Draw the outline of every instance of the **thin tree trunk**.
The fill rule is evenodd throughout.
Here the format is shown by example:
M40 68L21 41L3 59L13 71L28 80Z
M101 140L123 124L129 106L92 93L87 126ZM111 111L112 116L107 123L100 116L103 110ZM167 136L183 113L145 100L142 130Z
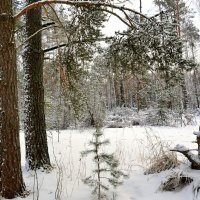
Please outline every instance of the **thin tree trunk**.
M12 9L12 0L0 0L0 28L1 32L0 37L0 193L3 197L11 199L23 194L25 187L22 176L21 165L20 143L19 140L19 119L18 114L17 91L17 77L16 56L14 36L14 23Z
M45 119L44 106L44 99L43 76L43 56L41 36L41 32L30 39L26 45L23 57L24 59L24 77L25 109L24 113L25 113L24 125L25 131L26 157L28 169L46 168L50 167L50 160L48 152L48 148L47 139ZM26 15L26 36L29 37L42 28L41 19L41 8L36 8L29 11ZM33 3L39 0L27 0L27 4Z
M166 83L165 90L169 93L170 92L171 93L170 78L169 72L167 70L165 73L165 85ZM169 95L165 101L163 101L167 104L165 106L167 107L165 108L172 109L173 104L172 106L172 100L170 96Z
M121 77L120 84L120 107L125 107L126 106L125 103L125 96L124 92L125 94L124 87L123 80Z
M183 96L183 106L184 110L187 110L188 106L188 98L186 86L184 74L183 76L182 74L183 78L181 85Z
M111 95L112 105L112 109L117 107L116 98L116 93L115 88L116 90L115 86L114 77L112 77L111 80L111 85L112 83L111 88Z
M100 165L99 150L97 145L96 145L95 150L97 161L97 167L98 173L97 171L98 186L98 193L97 191L98 195L97 193L98 199L99 200L101 200L101 185L100 170ZM99 143L98 138L98 136L96 136L95 140L96 144L97 144Z
M70 108L67 104L65 95L63 98L63 107L64 105L63 112L63 116L62 129L66 129L69 128L70 124L69 118Z
M197 108L200 108L199 95L198 88L197 84L198 86L197 71L198 70L194 69L193 80L194 88L195 92L195 96L197 105ZM194 63L195 61L194 46L193 44L194 44L192 40L191 42L192 46L191 44L192 56Z
M140 0L140 13L142 13L142 0ZM140 16L140 23L142 20L142 16Z
M177 33L178 37L181 37L181 33L180 24L180 11L179 4L179 0L176 0L176 16L178 24L177 29Z
M119 89L120 91L119 86L119 82L118 78L119 78L115 73L114 80L114 87L115 93L116 103L116 107L120 107L120 92Z
M137 84L136 89L136 93L137 107L137 111L138 113L141 109L141 104L140 91L140 83L137 79L137 83L135 84Z
M198 89L197 84L198 86L197 79L197 73L195 68L193 76L193 81L195 93L195 96L196 100L197 108L200 108L199 95Z

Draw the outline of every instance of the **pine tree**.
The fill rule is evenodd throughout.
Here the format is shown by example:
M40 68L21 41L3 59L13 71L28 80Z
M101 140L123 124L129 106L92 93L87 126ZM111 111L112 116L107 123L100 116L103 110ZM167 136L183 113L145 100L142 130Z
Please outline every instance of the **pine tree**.
M16 56L15 39L14 35L15 23L13 17L13 0L0 0L0 28L1 32L0 37L0 52L1 50L0 57L0 196L10 199L14 198L23 194L25 187L22 176L21 165L20 140L19 142L19 124L17 94L17 73Z
M28 169L32 170L42 168L50 168L50 160L48 150L47 138L46 129L44 107L44 97L43 74L43 60L44 58L42 48L42 36L40 31L33 37L27 41L25 48L23 57L24 63L24 93L25 97L24 102L24 111L25 115L24 120L25 140L26 148L26 157L27 165ZM26 37L29 38L39 30L42 28L41 13L41 8L36 8L31 10L27 13L25 17L26 25ZM37 0L27 0L27 4L29 4L39 1Z
M185 59L189 61L188 63L184 63L185 67L182 67L182 62L178 63L179 67L179 84L182 91L182 103L181 107L186 111L189 106L189 101L187 89L186 84L186 79L185 77L187 73L187 70L190 69L191 71L191 67L195 67L194 62L188 60L190 60L190 58L186 57L187 55L187 51L185 54L184 49L184 47L188 45L186 44L188 40L185 40L189 32L189 28L184 28L186 27L188 23L186 22L190 21L189 25L194 23L190 20L193 18L192 10L191 10L187 7L185 2L182 0L155 0L154 3L159 6L159 9L167 10L171 12L172 13L172 17L174 21L174 24L176 28L176 32L181 42L182 53L180 53L180 55L183 60Z
M93 193L97 195L97 200L101 200L103 196L103 190L105 191L109 190L109 184L115 187L119 186L122 182L122 178L126 176L122 171L118 169L119 165L119 161L117 160L113 154L110 154L103 152L102 148L106 145L110 144L109 143L109 140L103 140L102 138L103 134L100 129L97 126L96 130L97 131L93 133L93 138L90 142L89 145L93 147L92 148L88 150L86 150L82 152L82 156L86 156L90 154L92 154L95 165L95 169L93 170L93 174L87 177L83 180L85 184L90 185L93 189Z

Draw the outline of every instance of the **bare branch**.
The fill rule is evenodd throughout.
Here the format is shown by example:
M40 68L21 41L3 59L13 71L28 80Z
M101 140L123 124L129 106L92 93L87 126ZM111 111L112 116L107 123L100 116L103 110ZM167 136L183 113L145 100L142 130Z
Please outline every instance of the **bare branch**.
M43 28L37 31L29 37L21 44L17 47L15 48L18 49L22 47L22 46L36 35L41 32L47 29L52 28L59 27L55 25L53 26L46 26Z
M59 0L43 0L45 1L40 1L30 4L27 6L17 14L14 17L15 21L16 20L27 13L28 12L32 9L37 7L41 7L45 5L56 4L63 4L72 6L83 7L89 8L93 6L94 6L97 8L101 8L103 7L110 8L122 11L128 11L135 14L139 15L149 20L152 20L145 15L141 13L127 7L122 6L118 6L113 4L97 2L85 1L77 1ZM108 10L105 10L105 12L108 12ZM115 14L117 15L116 12Z
M137 25L133 25L133 23L127 13L123 10L122 11L126 17L130 24L133 29L135 27L133 26L137 27L135 26Z
M123 17L121 17L117 14L114 12L113 11L101 8L99 8L96 10L103 11L107 12L115 16L121 21L129 27L131 28L132 26L129 24L123 19L121 18Z

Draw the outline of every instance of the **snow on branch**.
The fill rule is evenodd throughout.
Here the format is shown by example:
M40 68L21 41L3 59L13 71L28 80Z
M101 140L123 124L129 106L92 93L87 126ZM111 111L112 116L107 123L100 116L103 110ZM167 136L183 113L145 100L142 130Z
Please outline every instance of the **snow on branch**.
M196 155L190 152L194 150L193 149L191 150L186 147L183 145L178 144L178 145L175 146L174 149L169 150L172 151L178 152L184 155L191 163L191 167L194 169L200 169L200 158L199 160L198 155Z
M171 150L174 151L181 152L185 152L189 151L189 149L183 145L178 144L174 147L175 148Z
M196 139L195 143L197 143L197 149L189 149L183 145L181 145L179 144L174 147L175 148L170 150L173 151L178 152L184 155L191 163L191 168L200 170L200 128L199 126L199 131L195 132L192 133L197 136ZM191 151L196 151L199 153L195 154L191 153ZM194 141L193 142L194 144Z
M200 131L196 131L198 132L194 132L192 133L198 137L200 137Z

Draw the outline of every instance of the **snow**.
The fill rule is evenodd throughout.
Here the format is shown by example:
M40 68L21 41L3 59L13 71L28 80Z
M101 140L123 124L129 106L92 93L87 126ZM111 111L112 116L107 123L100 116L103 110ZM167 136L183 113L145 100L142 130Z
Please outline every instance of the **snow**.
M172 149L177 143L182 144L176 147L180 149L191 148L195 148L196 144L192 143L194 136L192 133L196 130L198 130L198 126L191 126L175 128L167 127L142 127L138 126L136 127L119 129L113 128L107 128L103 129L105 139L110 139L110 144L104 147L105 152L114 152L120 161L121 163L120 168L130 175L128 178L124 180L124 184L115 189L110 188L110 189L107 193L111 200L114 195L117 200L174 200L179 200L200 199L200 196L195 197L193 191L197 192L200 185L199 170L190 170L188 161L187 163L181 154L177 155L185 162L179 168L173 170L182 170L193 178L194 182L187 186L183 190L176 192L161 192L159 189L160 184L164 181L171 171L170 170L156 174L144 175L145 164L143 155L150 152L146 145L148 141L149 136L154 135L160 137L162 141L167 141L170 145ZM53 200L57 199L64 200L90 200L94 199L91 193L92 189L86 185L83 184L82 179L89 175L93 167L93 163L90 157L81 158L80 152L87 149L90 140L94 131L91 128L86 130L65 130L59 132L60 142L58 142L58 134L55 130L48 133L49 151L54 168L50 173L39 171L36 172L32 171L27 172L25 168L25 161L24 136L23 132L20 133L22 150L22 162L24 179L28 190L30 191L30 195L22 199L27 200L37 199L37 193L39 193L39 200ZM21 200L21 198L16 198L17 200Z
M182 152L186 151L190 151L189 150L186 146L179 144L177 144L174 148L174 150Z
M200 131L196 131L198 132L194 132L192 133L198 137L200 137Z

